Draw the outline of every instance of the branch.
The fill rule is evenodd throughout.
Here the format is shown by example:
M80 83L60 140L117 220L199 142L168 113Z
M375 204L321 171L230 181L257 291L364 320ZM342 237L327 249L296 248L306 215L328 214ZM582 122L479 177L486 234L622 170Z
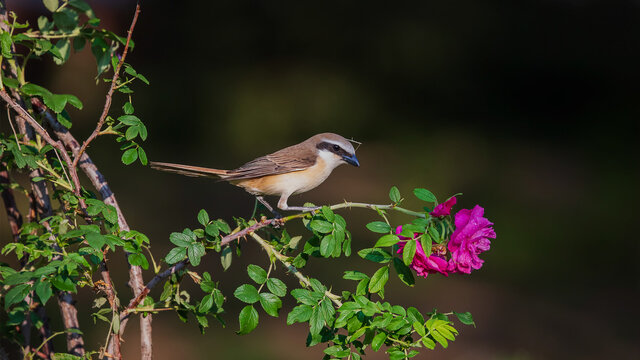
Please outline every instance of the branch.
M86 209L86 204L80 193L80 189L81 187L76 168L71 166L72 160L61 142L55 141L41 125L19 104L3 89L0 92L0 97L16 111L20 117L24 120L49 144L59 151L67 166L72 180L74 184L73 192L79 199L80 204L82 208Z
M107 94L103 110L95 129L89 137L84 142L82 146L76 154L72 166L76 168L81 156L85 151L88 146L98 135L105 121L110 109L112 101L112 98L114 91L117 87L117 81L119 77L120 71L127 55L132 34L136 24L140 11L140 4L138 3L129 29L126 42L123 53L117 66L114 70L114 74Z
M121 320L126 319L131 311L139 305L149 293L151 289L155 286L162 280L175 273L188 265L189 261L186 259L181 261L164 271L158 274L146 285L141 293L136 298L132 299L128 306L121 314ZM256 238L255 231L273 224L283 224L291 220L304 217L314 211L309 211L288 216L281 219L264 219L253 225L226 236L221 239L221 245L223 246L241 237L249 235ZM375 204L348 202L343 203L330 206L331 209L352 208L385 209L399 211L408 214L421 217L427 217L424 213L417 212L399 207L394 204L379 205ZM305 285L310 286L309 280L296 270L297 269L286 261L286 256L276 251L267 244L276 257L288 267ZM338 307L339 300L339 296L329 293L327 295Z
M311 283L308 278L298 271L299 270L288 261L288 257L277 251L276 251L274 247L255 233L251 233L250 235L268 252L272 254L292 273L307 287L311 287ZM342 306L342 302L340 300L340 296L334 294L327 290L325 294L338 308Z
M117 296L116 298L115 289L112 282L109 271L106 264L106 250L103 254L103 259L100 265L101 269L101 275L103 280L106 284L104 291L110 304L113 314L117 314L118 312L119 302ZM122 359L121 350L121 338L119 332L114 334L113 335L113 349L110 351L115 359Z
M375 204L352 202L345 201L344 203L333 205L329 208L333 210L345 208L366 208L374 210L393 210L417 217L426 218L426 214L423 212L418 212L407 209L397 206L397 204ZM313 213L318 210L314 208L314 209L308 211L302 212L282 218L284 222L294 219L303 217L309 214Z
M188 259L186 259L181 261L164 271L158 274L148 283L137 297L131 300L127 307L121 314L121 320L126 319L132 311L135 308L146 298L152 288L156 286L159 282L182 269L186 267L189 263ZM266 227L277 221L277 219L267 219L269 220L264 220L237 232L232 233L226 236L221 239L221 245L223 246L241 237L243 237L254 232L259 229Z

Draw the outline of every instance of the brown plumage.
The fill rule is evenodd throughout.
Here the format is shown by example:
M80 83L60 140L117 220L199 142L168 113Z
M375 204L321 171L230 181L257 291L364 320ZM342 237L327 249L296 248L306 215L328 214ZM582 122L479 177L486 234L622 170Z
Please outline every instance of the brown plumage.
M323 133L314 136L301 143L288 147L268 155L257 158L233 170L225 170L158 162L150 162L151 167L155 169L190 176L220 178L244 189L248 192L257 196L260 201L267 205L260 196L264 195L280 195L280 200L277 206L282 209L299 209L287 206L287 200L290 195L304 192L316 187L326 179L334 168L344 163L349 163L355 166L359 166L353 147L349 141L339 135L331 133Z

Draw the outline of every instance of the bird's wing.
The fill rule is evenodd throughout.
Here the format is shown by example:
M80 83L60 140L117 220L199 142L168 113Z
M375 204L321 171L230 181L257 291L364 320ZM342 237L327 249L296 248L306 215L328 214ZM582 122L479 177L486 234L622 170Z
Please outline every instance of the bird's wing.
M316 161L316 155L314 149L298 144L281 150L276 152L253 160L236 169L228 171L223 178L226 180L236 180L247 179L280 174L304 170L314 165Z

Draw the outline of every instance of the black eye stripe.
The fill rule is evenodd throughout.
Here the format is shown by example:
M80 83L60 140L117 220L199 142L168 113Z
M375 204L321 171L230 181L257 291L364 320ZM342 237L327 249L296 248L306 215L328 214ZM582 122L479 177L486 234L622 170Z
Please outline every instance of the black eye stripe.
M316 145L317 149L330 151L340 156L351 156L351 154L343 149L342 147L336 144L328 142L322 142Z

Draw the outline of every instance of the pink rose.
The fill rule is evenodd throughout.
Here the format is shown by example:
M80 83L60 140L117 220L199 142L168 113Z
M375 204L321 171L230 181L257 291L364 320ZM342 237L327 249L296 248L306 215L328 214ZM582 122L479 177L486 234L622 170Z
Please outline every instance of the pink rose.
M451 255L448 265L447 271L469 274L472 270L481 268L484 261L478 257L479 254L490 249L490 238L495 240L496 234L491 223L487 218L483 217L484 209L477 204L472 210L462 209L455 216L455 222L456 230L454 231L448 244L448 248Z
M430 214L431 216L438 217L445 216L449 215L452 207L456 204L457 200L455 196L454 196L445 201L444 203L438 204Z

